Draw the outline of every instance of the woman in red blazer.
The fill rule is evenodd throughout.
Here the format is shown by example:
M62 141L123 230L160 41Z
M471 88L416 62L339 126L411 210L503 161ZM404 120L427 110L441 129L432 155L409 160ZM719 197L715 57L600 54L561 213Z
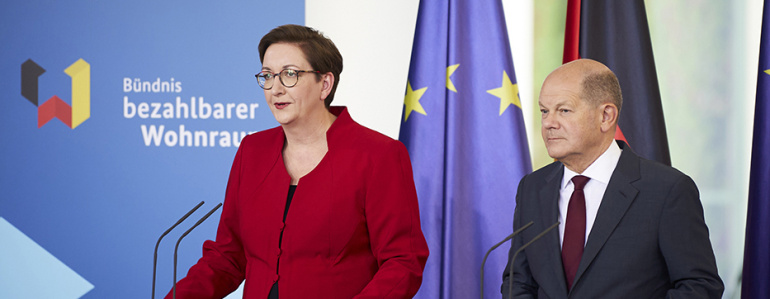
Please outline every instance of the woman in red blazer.
M245 278L244 298L302 298L411 298L420 287L428 250L420 225L418 206L409 156L403 144L355 123L344 107L330 107L342 68L342 57L334 44L316 30L299 25L284 25L274 29L262 38L258 48L263 69L256 77L264 92L269 107L280 126L245 137L237 152L229 178L224 207L215 241L206 241L203 246L203 256L176 286L176 298L222 298L236 289Z

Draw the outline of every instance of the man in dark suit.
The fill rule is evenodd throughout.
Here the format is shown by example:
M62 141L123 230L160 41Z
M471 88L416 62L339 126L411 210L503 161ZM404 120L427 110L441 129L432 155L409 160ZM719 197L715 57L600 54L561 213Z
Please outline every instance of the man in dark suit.
M508 299L510 283L516 298L720 298L725 288L718 274L697 187L691 178L675 169L637 156L627 144L614 139L622 98L617 78L607 67L597 61L582 59L563 65L550 74L543 84L539 100L542 117L542 136L549 155L557 161L522 178L518 188L514 218L514 230L532 221L534 225L515 237L503 278L502 293ZM513 264L511 260L515 251L558 220L560 225L520 253ZM509 277L510 266L514 271L513 277Z

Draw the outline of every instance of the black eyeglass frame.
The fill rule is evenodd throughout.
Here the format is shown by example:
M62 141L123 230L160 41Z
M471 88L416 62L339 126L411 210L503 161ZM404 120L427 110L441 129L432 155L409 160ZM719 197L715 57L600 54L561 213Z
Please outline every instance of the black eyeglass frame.
M258 84L261 88L265 90L271 90L274 84L274 77L273 80L273 84L269 88L265 88L263 84L260 80L260 74L269 74L275 77L277 76L282 85L288 88L295 87L299 80L299 73L309 73L322 74L322 72L314 70L300 70L288 69L284 69L277 73L273 73L268 71L263 71L254 75L257 80ZM282 74L287 71L297 72L297 81L293 84L289 86L283 80ZM267 82L267 80L264 81Z

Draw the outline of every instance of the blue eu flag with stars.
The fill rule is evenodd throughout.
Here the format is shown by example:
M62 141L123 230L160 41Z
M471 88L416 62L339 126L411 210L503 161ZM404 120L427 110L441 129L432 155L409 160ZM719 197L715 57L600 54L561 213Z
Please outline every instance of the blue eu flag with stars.
M420 1L418 17L404 104L404 109L399 138L409 149L420 206L422 228L430 249L430 255L424 272L422 286L416 298L477 298L480 290L479 270L485 251L511 233L516 192L519 180L532 171L519 96L501 0L452 0L448 1ZM491 298L499 298L502 273L506 266L509 244L491 254L485 272L485 293Z

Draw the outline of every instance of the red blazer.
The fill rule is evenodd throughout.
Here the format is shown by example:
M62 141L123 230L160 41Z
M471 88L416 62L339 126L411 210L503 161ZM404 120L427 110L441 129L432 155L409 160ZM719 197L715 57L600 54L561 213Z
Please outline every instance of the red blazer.
M235 158L228 183L224 206L215 241L206 241L203 246L203 256L177 285L177 298L221 298L233 292L245 278L244 298L266 298L273 283L278 281L280 298L411 298L419 289L429 250L421 230L417 199L409 156L403 144L353 122L345 107L331 107L332 112L339 116L327 132L328 152L315 169L300 179L284 224L282 220L290 181L281 153L285 138L282 128L278 127L244 137ZM280 231L284 232L281 249L278 244Z

